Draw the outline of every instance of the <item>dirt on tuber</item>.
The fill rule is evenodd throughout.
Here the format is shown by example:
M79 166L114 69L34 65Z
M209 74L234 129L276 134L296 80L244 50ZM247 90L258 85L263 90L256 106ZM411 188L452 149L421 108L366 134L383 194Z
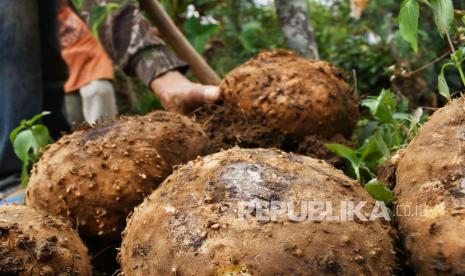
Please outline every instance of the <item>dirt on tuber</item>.
M83 237L111 240L118 240L125 225L127 215L171 173L173 167L205 154L209 152L209 141L202 129L195 123L186 117L172 113L159 111L143 116L123 117L114 121L110 121L66 135L46 150L32 171L26 196L26 204L54 215L60 215L70 220Z
M68 221L63 218L57 218L25 206L0 206L0 275L16 275L20 276L31 275L81 275L86 276L92 274L90 259L86 248L76 232Z
M346 275L392 275L395 267L395 258L391 227L387 221L380 219L369 221L332 221L328 220L314 221L306 219L302 221L290 221L287 214L281 213L272 221L263 221L254 216L255 208L251 213L252 217L242 218L238 216L241 202L267 204L274 201L299 203L305 201L332 202L335 216L344 200L366 201L363 211L371 210L375 202L361 186L325 162L300 155L269 149L246 149L235 148L192 161L179 168L134 211L123 234L123 241L119 258L124 275L320 275L328 274Z

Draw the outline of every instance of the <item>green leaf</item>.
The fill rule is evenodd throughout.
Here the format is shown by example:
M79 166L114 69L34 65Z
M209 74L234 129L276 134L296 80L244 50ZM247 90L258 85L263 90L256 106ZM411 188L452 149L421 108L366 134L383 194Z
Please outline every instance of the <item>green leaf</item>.
M418 51L418 47L417 36L418 32L419 12L419 3L415 0L405 0L401 5L399 16L399 20L400 34L402 38L411 44L412 49L416 52Z
M439 93L449 101L451 100L450 90L444 75L444 71L447 66L454 66L454 64L452 63L445 63L441 68L440 73L438 76L438 87Z
M367 167L372 170L376 169L377 166L381 164L386 160L390 153L389 149L383 139L382 139L380 134L376 134L366 140L366 144L361 149L363 149L361 159L367 163Z
M387 188L381 183L376 179L372 179L371 181L367 183L364 187L367 192L376 200L385 202L387 204L391 203L393 199L393 192Z
M51 140L48 128L45 126L40 124L38 125L34 125L32 128L32 132L40 148L46 146L50 141Z
M368 107L372 115L378 120L383 123L393 123L394 121L393 115L396 110L397 101L394 95L388 90L383 89L379 96L369 97L362 102L362 106Z
M435 23L438 30L441 36L443 36L448 33L450 29L454 19L454 9L453 5L452 0L431 0L431 6L433 9Z
M33 153L38 152L39 148L39 146L31 130L24 130L17 134L13 142L13 146L15 154L17 155L20 160L24 163L28 162L29 158L29 154L32 150Z
M188 19L183 25L183 29L188 39L195 49L201 54L204 52L206 44L210 38L220 30L220 26L217 24L202 24L201 19L193 16Z
M343 158L349 161L356 175L357 179L357 180L361 181L360 170L360 159L358 156L356 151L346 146L341 144L337 144L333 143L334 144L326 144L326 146L330 151Z

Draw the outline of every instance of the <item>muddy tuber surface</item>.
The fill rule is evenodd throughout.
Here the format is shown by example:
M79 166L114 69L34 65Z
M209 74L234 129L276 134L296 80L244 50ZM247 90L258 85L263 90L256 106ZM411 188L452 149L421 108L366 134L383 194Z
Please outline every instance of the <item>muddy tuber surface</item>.
M222 104L203 107L194 113L196 119L204 128L217 150L230 148L236 145L247 148L262 147L266 148L275 147L316 157L326 159L330 158L329 153L323 145L327 142L338 142L343 137L349 138L358 118L358 98L353 92L351 88L342 77L339 70L325 61L314 61L305 59L285 50L275 50L262 53L230 72L221 83L224 98Z
M417 136L402 153L396 172L396 185L395 190L399 228L404 241L404 245L409 257L409 264L418 275L465 275L465 241L463 237L465 230L465 101L463 96L435 112L425 124L421 127Z
M26 204L54 215L61 215L69 219L84 237L113 240L118 239L125 225L127 215L171 173L174 166L184 163L208 152L209 140L199 126L186 117L162 111L158 111L144 116L125 117L66 135L47 149L32 171L26 196Z
M77 232L73 229L68 221L63 218L56 218L28 207L22 206L0 206L0 275L80 275L87 276L92 275L90 261L86 248L80 239Z
M192 161L178 169L134 211L123 234L120 261L124 275L322 275L326 274L351 275L393 275L395 264L391 227L385 220L363 221L309 221L291 221L286 214L278 214L275 221L267 222L260 221L253 215L258 209L252 210L251 217L241 218L237 216L240 202L266 203L270 201L295 202L306 200L333 202L333 215L337 215L342 200L367 201L362 211L372 209L374 202L361 186L323 161L270 149L232 149Z

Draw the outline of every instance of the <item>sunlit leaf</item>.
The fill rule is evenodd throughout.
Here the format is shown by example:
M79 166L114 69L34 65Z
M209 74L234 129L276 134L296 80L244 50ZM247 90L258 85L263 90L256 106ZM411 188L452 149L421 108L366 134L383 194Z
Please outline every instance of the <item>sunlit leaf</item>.
M416 52L418 51L418 47L417 36L418 32L419 12L419 3L415 0L405 0L401 5L399 16L399 20L400 34L402 38L411 44L412 49Z
M438 89L440 94L448 100L450 101L451 99L450 91L449 87L445 78L444 71L447 66L453 66L455 65L451 63L447 63L443 65L438 76Z
M46 146L50 141L50 136L48 128L46 126L42 125L38 124L40 125L34 125L32 128L32 132L40 148L41 147Z
M435 23L439 32L441 36L444 36L450 29L454 19L454 9L453 5L452 0L431 0L430 3L433 9Z
M367 192L375 199L379 201L383 201L384 203L388 204L392 202L394 197L392 191L390 190L384 185L376 179L372 179L371 181L367 183L364 187Z

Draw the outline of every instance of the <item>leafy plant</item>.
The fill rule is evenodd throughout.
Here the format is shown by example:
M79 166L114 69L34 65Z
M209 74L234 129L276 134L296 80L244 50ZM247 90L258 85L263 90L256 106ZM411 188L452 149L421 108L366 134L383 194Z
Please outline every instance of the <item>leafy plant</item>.
M376 180L376 169L383 164L390 155L409 142L415 135L420 124L425 118L423 115L423 110L420 108L411 113L407 113L407 109L408 103L406 99L398 101L394 94L389 90L382 90L378 96L371 96L362 101L362 106L368 108L373 119L361 119L358 123L353 139L356 146L352 148L339 144L326 144L327 148L342 158L348 161L348 166L346 166L346 173L362 183L366 183L365 188L376 198L381 198L388 204L390 191L384 185Z
M451 100L450 90L444 74L445 68L452 65L458 72L463 85L465 88L465 75L463 71L462 65L465 58L465 47L462 47L456 50L449 33L454 21L454 8L452 0L404 0L401 5L399 16L399 21L400 33L403 39L409 42L414 52L418 52L418 47L417 36L419 32L418 26L420 15L420 2L432 10L436 27L441 37L447 38L451 52L452 53L449 60L442 66L438 78L438 89L440 94L448 100Z
M41 153L41 149L52 142L48 129L44 124L37 124L37 121L51 113L45 111L36 115L29 120L22 120L19 126L12 131L9 136L11 142L15 153L22 163L21 184L26 188L29 176L28 171L31 165L38 161Z

